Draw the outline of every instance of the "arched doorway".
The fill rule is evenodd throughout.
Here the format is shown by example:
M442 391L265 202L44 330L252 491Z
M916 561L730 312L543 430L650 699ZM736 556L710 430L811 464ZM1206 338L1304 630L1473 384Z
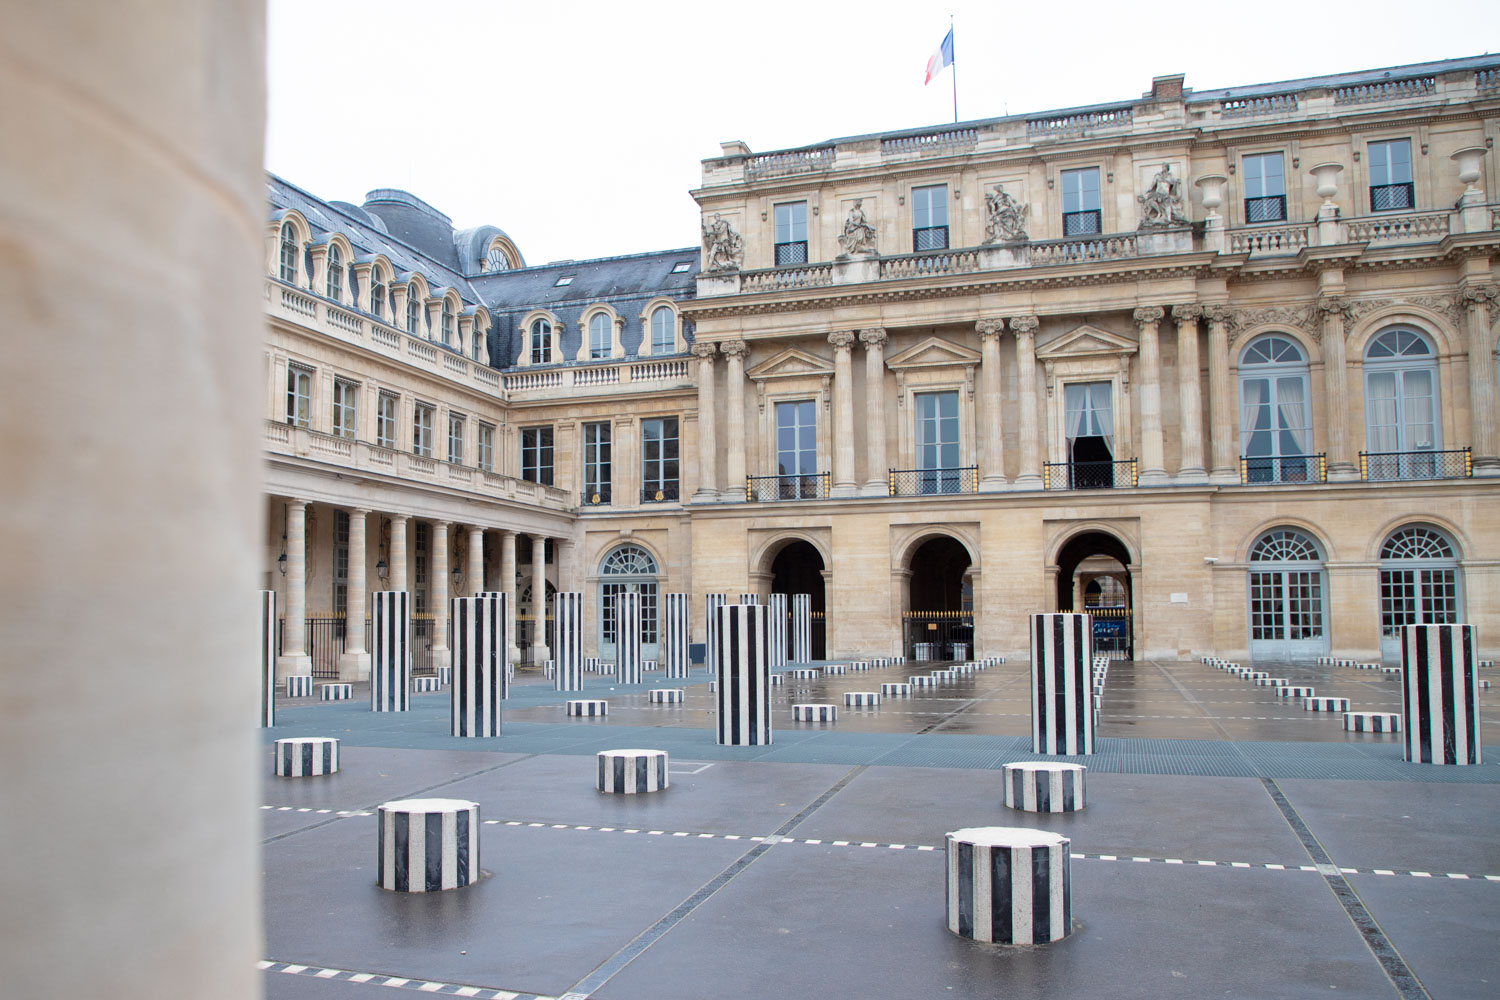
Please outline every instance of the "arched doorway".
M1069 540L1059 552L1056 603L1059 611L1087 612L1093 616L1093 642L1096 653L1124 659L1133 659L1133 618L1131 560L1130 552L1119 539L1103 531L1087 531Z
M616 654L617 634L616 600L621 593L636 593L640 595L642 659L658 658L657 613L658 585L658 566L652 555L639 545L625 544L609 552L601 564L599 590L599 621L598 648L601 659L613 660Z
M823 558L815 546L804 540L796 539L789 542L777 552L771 563L771 593L787 594L788 608L791 609L791 594L809 594L812 617L811 655L814 660L826 659L826 603L823 573L825 569ZM791 630L789 626L786 633L790 644Z
M937 536L927 540L913 551L909 561L909 599L905 616L904 653L915 659L968 658L973 652L973 590L969 572L971 561L968 551L961 543L949 536ZM963 645L963 650L954 649L956 645Z

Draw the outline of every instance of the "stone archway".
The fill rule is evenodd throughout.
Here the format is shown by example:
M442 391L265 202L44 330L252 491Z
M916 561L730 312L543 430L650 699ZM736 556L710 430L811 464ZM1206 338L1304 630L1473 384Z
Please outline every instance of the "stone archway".
M1094 616L1094 642L1096 651L1128 659L1133 658L1134 631L1132 557L1125 543L1111 533L1089 529L1069 539L1058 552L1056 607L1061 611L1088 612Z
M787 595L789 608L792 594L809 594L812 616L811 655L814 660L826 659L826 602L825 579L826 569L822 555L814 545L804 539L792 539L780 548L770 560L771 592Z
M969 658L973 651L973 587L970 573L972 562L968 549L958 540L948 535L935 535L924 540L912 550L907 564L908 610L905 614L903 644L905 654L915 659Z

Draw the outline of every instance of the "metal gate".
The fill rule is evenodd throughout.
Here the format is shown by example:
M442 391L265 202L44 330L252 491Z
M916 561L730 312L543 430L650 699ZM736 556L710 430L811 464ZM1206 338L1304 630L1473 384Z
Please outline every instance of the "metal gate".
M916 658L918 644L936 644L934 659L957 659L973 657L973 613L966 611L912 611L903 614L903 654L910 659ZM961 645L963 650L956 649Z

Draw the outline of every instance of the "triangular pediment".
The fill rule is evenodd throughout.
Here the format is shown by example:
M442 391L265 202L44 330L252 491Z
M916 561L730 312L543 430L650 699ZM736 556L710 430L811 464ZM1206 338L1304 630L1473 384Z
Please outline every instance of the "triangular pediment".
M773 380L799 377L804 376L831 377L834 371L832 361L794 348L789 348L758 364L748 370L745 375L752 380Z
M1136 342L1095 326L1085 324L1076 328L1037 350L1037 358L1041 361L1094 357L1130 355L1136 353L1138 346Z
M917 369L950 366L967 366L978 365L982 359L979 353L956 343L937 337L930 337L916 345L889 358L885 364L892 370Z

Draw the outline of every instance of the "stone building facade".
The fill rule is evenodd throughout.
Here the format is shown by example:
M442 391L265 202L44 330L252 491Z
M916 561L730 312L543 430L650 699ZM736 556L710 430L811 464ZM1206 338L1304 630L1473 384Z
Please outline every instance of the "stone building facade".
M590 649L612 654L611 599L621 589L691 593L812 593L827 656L913 651L918 642L967 643L980 653L1021 654L1030 611L1095 609L1099 641L1122 655L1175 658L1210 652L1267 659L1394 656L1394 630L1409 620L1470 620L1489 650L1500 628L1495 258L1500 252L1492 145L1500 123L1500 57L1479 58L1208 92L1162 76L1137 100L757 152L732 142L703 164L701 248L528 267L500 229L455 233L440 214L403 192L373 192L363 207L326 203L273 178L268 229L267 578L310 618L357 621L360 590L407 585L431 623L432 658L445 655L443 607L450 592L507 588L519 595L523 659L545 653L531 595L552 588L585 590ZM282 669L309 670L309 634L290 624ZM363 664L356 639L337 669L357 677Z

